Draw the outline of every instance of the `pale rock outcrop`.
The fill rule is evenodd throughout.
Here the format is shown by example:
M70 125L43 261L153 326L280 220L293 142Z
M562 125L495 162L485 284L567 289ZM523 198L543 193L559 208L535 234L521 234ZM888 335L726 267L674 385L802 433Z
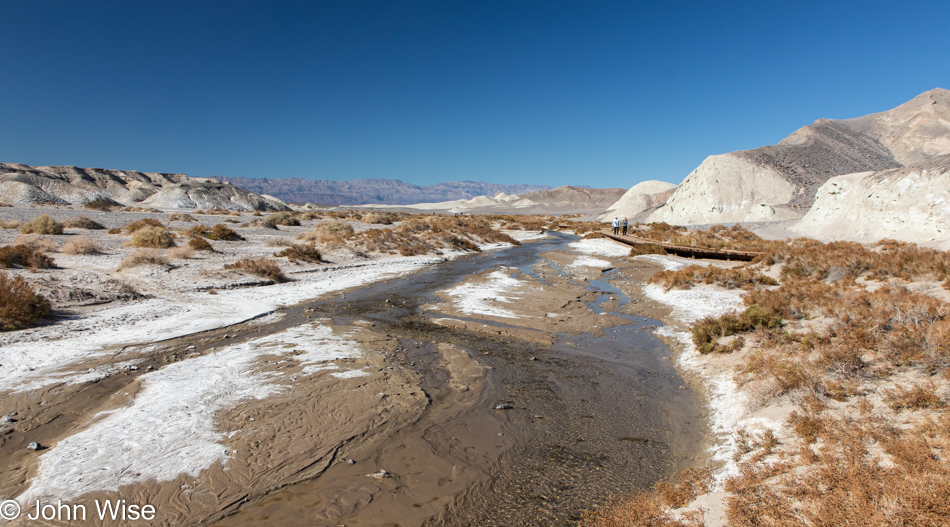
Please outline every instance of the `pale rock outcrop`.
M699 224L792 219L797 217L795 212L779 204L786 204L796 195L796 187L778 172L766 166L759 165L748 159L731 154L724 154L709 157L683 181L665 204L649 215L646 222L664 222L674 224Z
M818 191L815 205L792 230L806 236L826 241L845 240L864 242L873 242L886 238L895 239L950 250L950 157L944 165L932 164L928 167L908 167L879 172L867 172L843 175L829 179Z
M937 157L950 154L950 91L938 88L924 93L891 110L852 119L838 120L821 119L794 132L779 144L707 158L680 186L666 205L650 215L647 221L663 221L679 225L796 219L803 217L815 201L816 191L830 179L845 174L882 171L926 163Z
M649 180L637 184L630 188L620 199L610 206L604 214L599 219L603 221L608 221L615 217L626 217L630 221L641 221L657 208L665 204L676 189L677 185L661 181Z

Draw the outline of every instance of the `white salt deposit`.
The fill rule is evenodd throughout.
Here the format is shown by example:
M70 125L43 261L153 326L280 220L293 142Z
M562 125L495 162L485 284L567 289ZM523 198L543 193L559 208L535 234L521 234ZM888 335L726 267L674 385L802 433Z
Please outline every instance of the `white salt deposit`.
M716 439L710 449L714 458L723 464L715 474L715 482L720 488L727 478L738 473L738 467L733 457L737 449L734 434L741 429L755 429L770 428L777 431L782 423L750 417L747 407L747 398L738 388L730 372L716 373L710 371L706 366L704 357L698 353L689 332L669 325L658 329L656 333L676 340L682 344L683 352L677 357L678 366L684 370L692 372L703 378L708 390L709 415L711 430ZM662 287L652 284L644 287L644 295L673 308L672 316L686 327L707 316L718 316L741 309L743 292L701 285L688 290L672 290L665 292ZM680 262L669 257L651 255L644 257L674 269Z
M593 239L585 239L570 243L569 246L574 250L581 253L611 257L617 257L628 256L630 252L630 247L622 243L606 238L595 238Z
M524 318L496 304L499 303L511 303L523 295L517 289L524 286L523 282L512 277L504 270L496 270L487 275L484 283L464 283L444 291L444 294L452 298L454 306L463 313L483 315L507 318Z
M141 376L142 388L129 406L99 414L91 426L62 440L40 457L38 471L29 488L19 499L25 502L45 495L65 500L96 490L118 490L119 486L151 480L169 481L181 474L195 475L219 461L226 461L224 435L215 431L214 420L216 413L249 398L264 398L285 388L278 374L255 371L262 356L289 354L308 368L314 366L321 369L337 368L328 361L361 356L355 343L335 334L327 325L297 326L289 330L218 350L208 355L178 362ZM345 379L369 374L363 370L345 370L330 374Z
M75 377L74 363L116 351L107 346L155 342L235 324L270 312L284 305L291 305L329 293L411 272L441 260L429 257L418 257L370 263L366 265L332 269L322 273L310 273L292 282L262 287L220 291L215 296L204 293L183 294L175 297L144 300L131 305L109 306L85 316L32 331L26 339L0 346L0 391L21 391L35 389L65 381L92 380L89 376Z

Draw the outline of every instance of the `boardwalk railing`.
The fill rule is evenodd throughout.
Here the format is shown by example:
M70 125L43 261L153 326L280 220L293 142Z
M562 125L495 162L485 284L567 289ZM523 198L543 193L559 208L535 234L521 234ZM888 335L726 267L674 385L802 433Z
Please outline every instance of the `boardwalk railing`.
M646 245L662 247L667 253L683 257L749 261L763 253L758 252L740 251L675 245L630 235L625 236L621 235L615 235L609 230L602 232L608 237L615 240L632 246L641 245Z

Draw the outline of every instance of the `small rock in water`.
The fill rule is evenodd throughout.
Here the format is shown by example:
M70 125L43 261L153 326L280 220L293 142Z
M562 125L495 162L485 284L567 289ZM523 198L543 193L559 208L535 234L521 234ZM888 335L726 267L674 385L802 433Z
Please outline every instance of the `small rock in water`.
M27 449L35 451L41 449L42 447L38 442L34 441L27 446Z
M506 404L500 404L495 407L496 410L509 410L515 408L510 404L504 403Z
M356 461L353 459L347 459L346 461L347 463L353 465L351 464L356 464Z

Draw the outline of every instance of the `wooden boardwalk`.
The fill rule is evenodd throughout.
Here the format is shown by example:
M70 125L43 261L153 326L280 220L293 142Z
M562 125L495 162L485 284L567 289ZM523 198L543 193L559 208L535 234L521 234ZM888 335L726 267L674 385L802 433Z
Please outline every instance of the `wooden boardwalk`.
M749 261L763 253L757 252L741 251L684 246L675 245L630 235L626 236L612 234L612 229L602 231L607 237L632 246L641 245L648 245L661 247L669 254L685 257L745 261Z

